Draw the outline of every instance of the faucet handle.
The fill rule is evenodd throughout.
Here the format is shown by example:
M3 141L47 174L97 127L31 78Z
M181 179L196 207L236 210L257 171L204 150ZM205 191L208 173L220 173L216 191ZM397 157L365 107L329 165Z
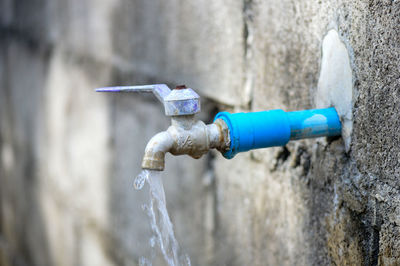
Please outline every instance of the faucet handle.
M98 88L94 91L99 92L128 92L149 93L153 93L162 104L163 102L166 116L172 116L191 115L200 112L200 97L195 91L190 88L186 88L184 85L178 86L173 90L171 91L167 85L163 84L154 84L152 85L128 86L105 87L103 88Z
M148 93L152 93L156 96L159 101L163 103L165 101L163 100L171 91L167 85L163 84L155 84L153 85L149 85L127 86L122 86L108 87L98 88L97 87L96 92L127 92Z

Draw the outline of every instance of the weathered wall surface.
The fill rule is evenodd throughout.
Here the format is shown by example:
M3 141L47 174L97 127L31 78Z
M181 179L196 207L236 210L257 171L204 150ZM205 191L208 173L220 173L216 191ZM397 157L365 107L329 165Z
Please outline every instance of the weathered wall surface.
M0 265L137 265L140 255L150 256L148 222L140 207L147 198L147 191L136 192L132 186L133 178L140 170L140 162L147 139L169 125L159 105L152 97L95 95L93 88L106 85L164 82L170 85L187 84L203 96L203 119L209 121L217 110L252 111L280 108L289 111L314 107L322 56L321 47L324 35L331 29L337 30L349 53L353 75L353 127L350 150L346 152L343 139L302 140L283 147L253 151L226 161L220 154L213 153L199 160L169 156L164 180L168 205L178 240L191 257L194 265L377 265L396 265L400 263L400 74L400 1L298 1L290 0L248 1L139 1L117 0L94 1L0 0Z

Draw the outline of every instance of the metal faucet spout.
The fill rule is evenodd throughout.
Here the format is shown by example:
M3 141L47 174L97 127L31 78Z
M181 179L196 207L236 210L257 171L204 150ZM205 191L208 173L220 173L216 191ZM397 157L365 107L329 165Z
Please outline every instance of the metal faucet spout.
M165 160L165 153L171 150L171 149L174 144L174 140L171 136L168 131L164 131L157 134L151 138L146 147L145 152L142 163L142 169L148 169L161 171L164 170Z
M169 152L174 155L188 155L194 158L199 158L213 148L220 150L222 152L226 151L229 147L230 143L228 127L224 121L220 119L209 125L204 124L202 121L194 120L194 116L188 116L186 117L174 117L172 120L172 124L167 131L159 133L152 138L147 145L142 163L142 168L146 169L162 171L165 165L165 154Z

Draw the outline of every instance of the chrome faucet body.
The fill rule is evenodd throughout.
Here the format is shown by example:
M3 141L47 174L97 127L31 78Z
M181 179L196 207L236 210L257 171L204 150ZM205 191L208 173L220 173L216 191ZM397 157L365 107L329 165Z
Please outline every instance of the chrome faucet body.
M171 117L171 126L165 131L159 133L150 139L146 147L142 163L142 168L163 171L165 166L165 154L169 152L174 155L188 155L194 158L199 158L213 148L217 149L223 153L228 150L230 146L229 133L228 127L222 119L218 119L211 124L207 125L203 122L195 118L195 114L200 112L200 98L198 94L191 89L184 86L180 86L171 91L165 84L157 84L155 85L133 86L100 88L95 91L102 92L152 92L164 104L165 114Z
M229 133L226 124L221 120L216 121L212 124L207 125L203 122L195 119L193 115L187 116L177 116L172 117L172 124L166 131L156 134L148 143L145 150L145 154L142 163L142 168L145 169L158 170L163 171L165 164L165 155L167 151L174 155L183 155L185 154L197 159L206 153L211 149L215 148L223 152L229 148Z

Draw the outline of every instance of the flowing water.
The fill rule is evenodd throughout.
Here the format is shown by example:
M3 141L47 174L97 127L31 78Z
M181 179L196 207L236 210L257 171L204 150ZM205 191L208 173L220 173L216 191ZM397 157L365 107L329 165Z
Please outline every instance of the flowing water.
M149 243L154 252L155 248L160 251L164 259L169 266L178 266L182 265L186 266L190 266L190 260L187 254L180 255L179 245L174 235L173 226L168 214L167 210L163 185L160 171L143 170L135 179L134 184L136 189L142 189L146 181L149 185L150 189L150 201L148 205L144 205L143 208L150 219L150 223L153 234L149 241ZM152 258L141 257L138 264L142 266L148 265L152 265Z

